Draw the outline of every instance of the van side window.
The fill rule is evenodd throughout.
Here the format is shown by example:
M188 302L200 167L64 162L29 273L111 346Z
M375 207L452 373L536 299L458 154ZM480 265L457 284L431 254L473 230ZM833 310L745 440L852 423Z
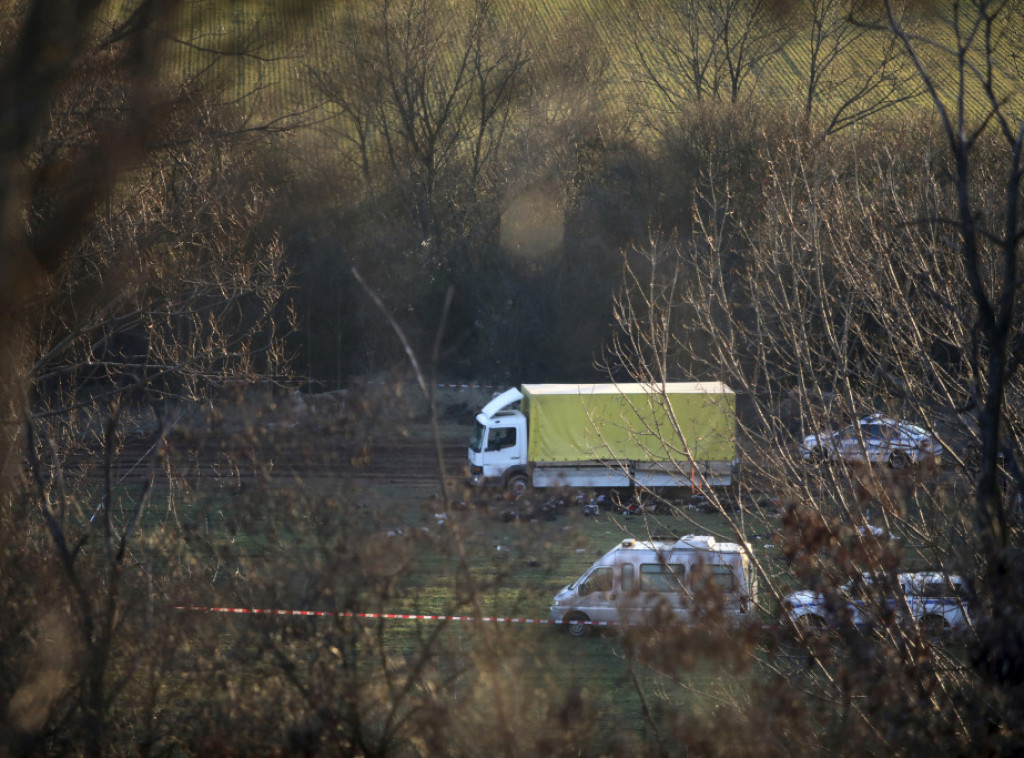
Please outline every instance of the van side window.
M646 592L677 592L683 588L683 582L685 574L685 565L670 565L658 563L654 564L640 564L640 590Z
M631 592L634 588L634 569L633 564L625 563L621 565L621 590L624 592Z
M593 571L587 581L587 585L590 592L606 592L612 590L612 567L600 567Z
M727 565L703 565L695 568L691 575L691 583L695 588L699 585L705 585L715 587L720 591L727 593L733 593L736 589L735 577L731 567Z

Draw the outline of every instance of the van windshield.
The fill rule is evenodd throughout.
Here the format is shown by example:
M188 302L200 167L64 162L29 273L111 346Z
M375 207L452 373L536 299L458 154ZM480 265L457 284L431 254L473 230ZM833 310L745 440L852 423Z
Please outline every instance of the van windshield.
M486 439L487 429L484 425L477 421L469 443L470 450L478 453L483 451Z

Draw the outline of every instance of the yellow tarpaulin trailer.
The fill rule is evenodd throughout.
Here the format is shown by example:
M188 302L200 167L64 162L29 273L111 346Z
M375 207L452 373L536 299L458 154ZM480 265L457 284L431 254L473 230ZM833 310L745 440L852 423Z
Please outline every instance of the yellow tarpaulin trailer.
M609 461L730 461L736 458L736 440L735 393L722 382L675 382L662 385L634 384L530 384L521 386L523 412L529 420L529 460L536 463L604 460Z

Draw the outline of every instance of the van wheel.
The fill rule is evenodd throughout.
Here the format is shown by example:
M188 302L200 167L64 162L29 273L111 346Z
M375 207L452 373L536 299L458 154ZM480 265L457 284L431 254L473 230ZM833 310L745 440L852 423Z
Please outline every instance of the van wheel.
M579 612L572 612L565 617L565 624L571 634L576 637L583 637L587 635L590 629L589 618L586 614Z
M529 488L529 483L527 477L523 474L517 474L510 477L507 483L506 488L507 493L512 500L518 500Z

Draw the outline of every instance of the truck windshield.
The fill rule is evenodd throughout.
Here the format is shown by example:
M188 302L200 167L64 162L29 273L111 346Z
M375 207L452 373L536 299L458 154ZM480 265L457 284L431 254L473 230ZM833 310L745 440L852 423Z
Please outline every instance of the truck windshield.
M487 428L478 421L477 421L469 443L469 448L475 452L483 452L486 440Z

